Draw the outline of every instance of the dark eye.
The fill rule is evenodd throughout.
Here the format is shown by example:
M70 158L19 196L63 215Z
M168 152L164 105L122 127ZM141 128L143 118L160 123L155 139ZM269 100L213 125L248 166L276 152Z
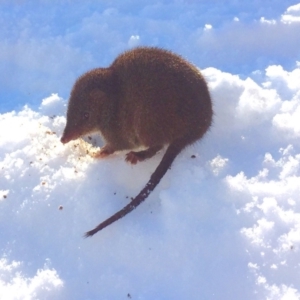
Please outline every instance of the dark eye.
M88 120L90 116L89 112L83 112L82 117L83 120Z

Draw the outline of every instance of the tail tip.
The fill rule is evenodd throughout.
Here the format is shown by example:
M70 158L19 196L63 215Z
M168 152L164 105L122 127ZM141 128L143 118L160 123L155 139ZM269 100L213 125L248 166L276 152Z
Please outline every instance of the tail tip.
M92 237L94 235L93 231L89 231L85 233L83 237L86 238Z

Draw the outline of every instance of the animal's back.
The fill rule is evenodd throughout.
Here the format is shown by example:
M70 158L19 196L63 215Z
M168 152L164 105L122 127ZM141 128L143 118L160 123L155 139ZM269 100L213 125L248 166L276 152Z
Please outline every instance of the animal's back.
M122 97L120 100L118 109L119 119L122 124L120 127L124 129L124 134L129 131L136 133L136 138L141 140L144 146L152 146L156 144L162 145L167 144L183 136L191 135L191 139L196 140L202 137L210 125L212 114L211 101L205 80L200 73L194 66L177 55L165 50L154 48L144 48L140 47L126 52L120 55L112 64L111 68L118 78L119 90Z

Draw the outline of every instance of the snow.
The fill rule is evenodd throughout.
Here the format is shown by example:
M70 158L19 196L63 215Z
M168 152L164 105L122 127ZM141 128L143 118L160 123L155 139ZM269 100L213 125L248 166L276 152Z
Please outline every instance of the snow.
M52 299L59 294L55 293L63 286L63 282L58 276L56 271L48 268L50 267L45 264L44 269L38 269L35 276L31 278L26 278L21 272L17 272L20 267L21 263L16 261L12 261L10 265L7 260L8 259L2 258L0 261L1 278L0 279L0 295L1 299L11 300L12 299Z
M65 124L66 100L54 94L42 100L39 109L34 110L26 106L19 111L11 111L0 115L0 198L0 226L2 234L0 241L0 299L199 299L199 295L204 299L300 299L299 273L300 269L300 153L299 131L300 88L295 79L299 71L299 65L290 71L271 65L261 74L262 82L209 68L202 71L207 80L213 98L215 115L213 125L202 141L185 149L178 157L159 185L144 203L127 216L90 238L84 239L83 234L121 208L140 191L161 159L164 151L147 161L132 167L124 161L124 152L102 160L95 160L89 153L102 144L101 138L95 136L63 145L60 139Z
M291 24L295 22L300 22L300 3L295 5L294 5L287 8L286 12L282 15L281 19L283 23L286 23Z
M144 1L87 1L83 3L50 1L4 2L0 9L0 64L4 75L0 79L0 300L79 299L192 299L299 300L300 296L300 61L299 53L300 4L292 0L240 1L231 0L218 5L189 0L148 2ZM202 140L184 150L176 159L171 168L145 202L127 216L90 238L83 237L86 232L126 205L145 185L163 156L165 149L151 159L133 166L126 163L122 152L101 160L93 158L91 154L104 144L97 134L64 145L59 141L66 122L65 117L69 92L75 79L85 71L96 66L107 66L121 51L140 45L151 45L173 50L200 67L209 85L213 101L214 118L212 127Z

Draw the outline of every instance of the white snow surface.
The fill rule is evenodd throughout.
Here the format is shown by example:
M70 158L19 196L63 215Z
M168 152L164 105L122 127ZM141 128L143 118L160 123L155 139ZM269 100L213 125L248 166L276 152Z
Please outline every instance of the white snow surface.
M206 299L300 299L300 66L298 62L294 70L288 71L279 66L271 66L257 76L260 80L246 79L212 68L203 70L212 95L215 113L212 128L201 141L185 149L178 157L152 194L133 212L90 238L83 238L83 234L127 204L131 197L136 195L146 183L163 156L163 150L153 158L132 167L124 161L124 152L102 160L92 159L90 144L102 146L101 138L95 136L63 145L60 139L66 121L65 116L67 101L54 93L42 101L38 111L28 108L0 114L0 299Z

